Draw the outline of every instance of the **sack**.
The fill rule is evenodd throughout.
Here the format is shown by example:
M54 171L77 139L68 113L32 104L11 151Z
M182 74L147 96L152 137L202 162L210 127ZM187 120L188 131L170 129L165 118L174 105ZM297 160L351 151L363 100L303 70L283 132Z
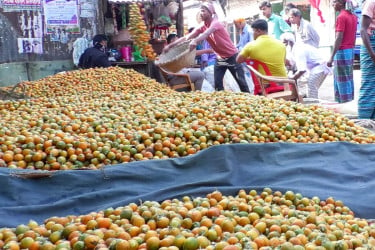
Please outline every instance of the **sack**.
M228 91L239 92L240 92L240 90L237 83L230 72L227 70L224 76L223 81L224 89ZM214 65L212 65L205 67L203 71L205 74L205 79L210 86L210 89L215 90L214 70Z
M236 81L232 75L229 70L227 70L224 76L223 81L224 89L228 91L237 92L241 92L239 87ZM203 71L205 74L205 78L210 85L211 85L213 89L215 88L214 73L214 65L212 65L205 67ZM251 94L252 93L254 92L254 85L249 71L246 68L245 74L245 78L249 88Z
M245 75L245 79L248 86L249 90L250 93L254 93L254 83L249 70L246 68L244 68ZM244 67L246 67L245 65Z
M237 92L241 92L236 80L235 80L233 76L229 70L227 70L224 76L223 80L224 90L228 91Z
M215 91L214 87L210 84L211 83L206 80L208 79L204 79L203 82L201 90L203 92L213 92Z
M206 79L208 83L208 85L209 83L214 90L215 85L214 80L214 65L210 65L212 66L208 66L203 69L203 71L205 75L205 79Z
M176 16L179 9L179 5L178 3L173 1L174 2L170 2L167 6L169 14L169 17L172 19L176 19Z
M154 21L154 25L157 26L167 26L167 27L171 26L172 22L169 16L169 11L168 7L161 3L155 6L154 7L152 13Z

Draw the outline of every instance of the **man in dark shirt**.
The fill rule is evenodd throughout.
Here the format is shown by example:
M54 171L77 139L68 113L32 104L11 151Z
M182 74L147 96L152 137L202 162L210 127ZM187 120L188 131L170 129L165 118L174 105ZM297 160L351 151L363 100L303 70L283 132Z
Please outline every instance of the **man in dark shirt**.
M78 66L84 69L100 67L110 67L111 65L108 59L107 52L106 54L107 41L107 37L104 35L95 35L93 39L93 44L94 46L85 50L83 54L81 56L79 60Z

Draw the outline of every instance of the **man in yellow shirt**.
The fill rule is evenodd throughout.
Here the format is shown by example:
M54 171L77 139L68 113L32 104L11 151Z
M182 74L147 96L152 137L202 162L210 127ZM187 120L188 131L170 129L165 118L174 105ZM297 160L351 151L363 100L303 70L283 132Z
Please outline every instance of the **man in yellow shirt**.
M286 52L286 48L284 44L280 41L268 35L268 25L266 20L258 19L251 24L252 30L253 28L254 40L248 43L241 51L235 60L239 63L245 62L247 60L251 59L260 61L266 64L272 75L273 76L281 76L286 77L287 73L285 63ZM259 69L260 72L264 74L263 69Z

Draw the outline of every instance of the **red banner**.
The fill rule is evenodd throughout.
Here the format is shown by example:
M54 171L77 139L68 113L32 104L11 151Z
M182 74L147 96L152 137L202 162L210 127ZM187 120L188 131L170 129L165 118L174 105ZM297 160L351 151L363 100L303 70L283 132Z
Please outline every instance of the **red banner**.
M325 21L322 14L321 10L319 9L320 1L321 0L309 0L310 3L313 8L317 9L317 13L320 18L321 23L324 23Z

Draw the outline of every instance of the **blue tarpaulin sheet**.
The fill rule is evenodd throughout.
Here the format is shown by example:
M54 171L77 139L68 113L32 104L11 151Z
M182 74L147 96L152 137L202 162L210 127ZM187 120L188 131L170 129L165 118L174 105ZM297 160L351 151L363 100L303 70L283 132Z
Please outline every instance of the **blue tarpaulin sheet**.
M194 197L203 196L215 190L219 190L227 195L235 195L240 188L260 190L267 187L284 192L290 190L308 197L319 196L322 200L331 197L341 200L354 211L357 217L375 219L375 144L363 145L337 142L339 143L311 144L271 143L267 144L237 144L213 146L194 155L181 158L142 161L105 167L101 170L72 170L56 171L49 177L30 179L20 178L17 174L27 171L4 168L0 169L1 194L0 199L0 227L13 227L34 220L40 223L49 217L86 214L90 212L123 206L132 202L151 200L161 201L172 198L180 198L185 195Z

